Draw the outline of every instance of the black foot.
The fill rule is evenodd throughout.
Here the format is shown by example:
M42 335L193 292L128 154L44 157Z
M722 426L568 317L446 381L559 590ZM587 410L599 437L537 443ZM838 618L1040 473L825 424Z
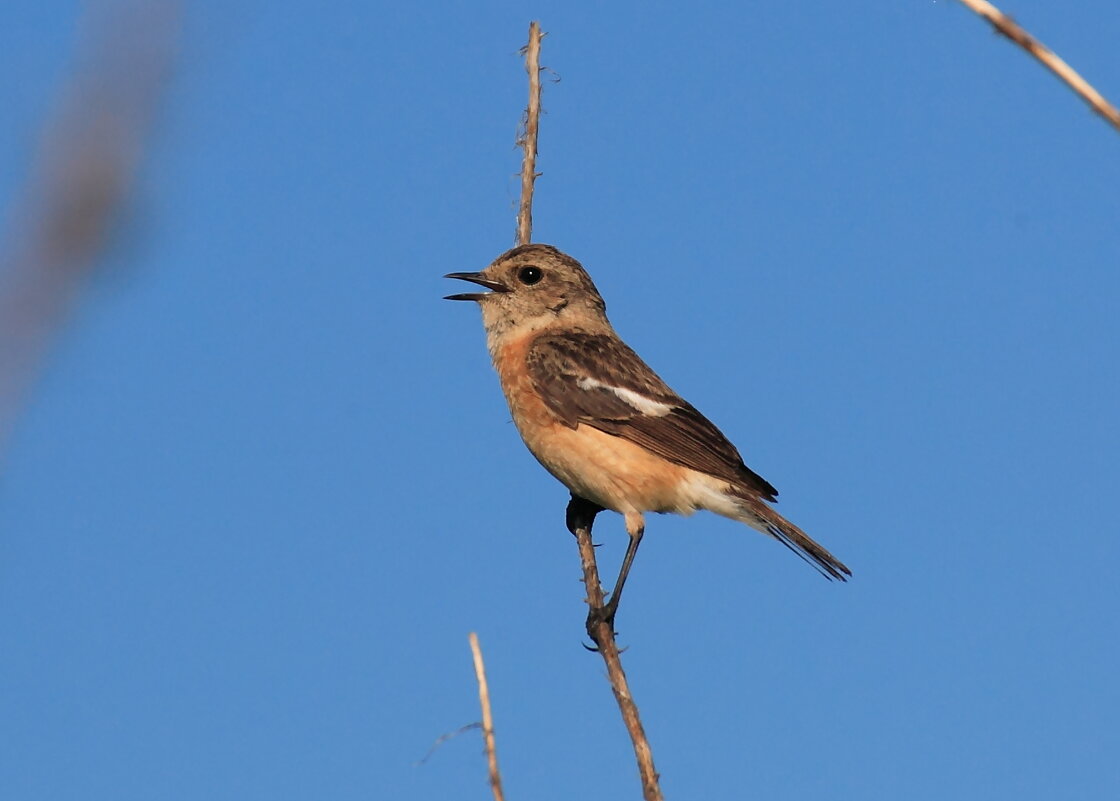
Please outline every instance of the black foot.
M599 512L603 511L603 507L573 494L566 510L566 523L570 532L575 535L577 530L584 529L590 532L596 516Z

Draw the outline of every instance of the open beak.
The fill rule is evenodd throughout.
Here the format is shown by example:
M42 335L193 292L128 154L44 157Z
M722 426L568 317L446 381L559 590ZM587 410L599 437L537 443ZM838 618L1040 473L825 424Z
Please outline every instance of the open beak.
M448 274L443 277L468 281L484 287L492 291L485 293L463 293L444 296L449 300L469 300L478 301L494 293L503 293L511 290L502 283L483 277L481 272L457 272Z

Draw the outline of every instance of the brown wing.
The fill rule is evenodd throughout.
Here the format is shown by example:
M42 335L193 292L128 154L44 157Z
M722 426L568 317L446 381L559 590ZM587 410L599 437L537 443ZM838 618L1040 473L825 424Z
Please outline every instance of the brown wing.
M716 426L669 388L635 352L615 337L599 334L577 332L560 335L541 335L528 350L527 365L532 382L551 410L571 429L584 423L612 435L625 438L674 463L730 481L773 502L778 490L744 465L740 454Z

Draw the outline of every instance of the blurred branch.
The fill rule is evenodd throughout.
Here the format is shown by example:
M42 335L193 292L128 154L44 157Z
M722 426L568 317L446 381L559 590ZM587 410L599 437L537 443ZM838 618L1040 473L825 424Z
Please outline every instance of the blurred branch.
M540 66L540 49L543 36L538 22L534 21L530 26L528 43L522 51L526 59L526 67L529 77L529 98L525 116L524 127L517 141L523 149L523 157L521 175L521 194L518 215L518 245L529 244L531 240L532 222L532 204L535 180L538 175L535 171L541 99Z
M606 665L610 682L625 725L631 738L638 766L645 801L664 801L659 784L659 776L654 766L651 748L641 723L638 708L631 694L621 660L612 623L604 618L605 600L599 576L591 533L594 520L601 508L573 495L567 511L568 528L577 539L590 611L588 618L588 631Z
M1027 32L1012 19L986 0L959 0L966 6L990 22L996 31L1020 46L1053 72L1088 103L1090 107L1120 132L1120 112L1063 60Z
M113 223L124 206L148 140L157 106L166 86L178 36L179 6L171 0L138 1L98 6L84 36L74 73L60 93L57 111L45 126L30 177L11 205L4 245L0 250L0 452L6 444L26 394L42 362L48 346L108 242Z
M487 680L480 646L476 633L470 632L469 638L479 690L482 713L482 729L488 761L489 779L495 801L504 801L500 771L499 771Z

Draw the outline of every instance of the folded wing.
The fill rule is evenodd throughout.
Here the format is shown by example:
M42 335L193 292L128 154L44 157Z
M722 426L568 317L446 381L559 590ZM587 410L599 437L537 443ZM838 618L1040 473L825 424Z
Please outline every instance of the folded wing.
M533 383L551 410L571 429L585 423L604 432L627 439L672 462L728 481L769 501L776 501L777 490L744 464L739 453L717 427L671 389L634 351L616 338L601 334L575 332L539 337L529 350L527 367Z

